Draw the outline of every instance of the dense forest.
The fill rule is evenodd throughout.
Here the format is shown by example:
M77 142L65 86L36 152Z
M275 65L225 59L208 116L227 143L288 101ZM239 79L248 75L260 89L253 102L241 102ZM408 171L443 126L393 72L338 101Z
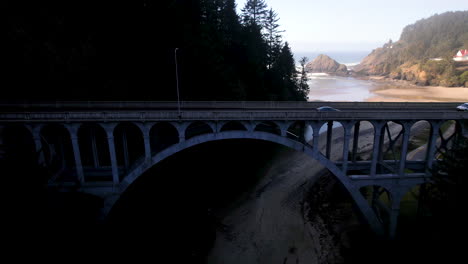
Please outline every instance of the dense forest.
M4 4L6 12L6 38L2 56L6 72L4 82L2 100L177 100L177 84L181 100L305 100L308 88L296 70L293 56L289 44L282 39L278 16L276 12L268 8L264 0L248 0L240 15L236 11L235 0L172 0L92 1L88 0L58 1L42 1L8 1ZM176 82L176 68L178 77Z
M386 75L395 79L402 79L412 81L418 84L425 85L460 86L468 86L468 65L462 63L458 63L452 60L459 49L468 49L468 11L458 11L456 12L448 12L441 14L437 14L428 18L420 20L413 24L409 25L404 28L399 41L395 42L390 41L381 48L376 49L367 57L362 62L355 70L362 73L371 74Z

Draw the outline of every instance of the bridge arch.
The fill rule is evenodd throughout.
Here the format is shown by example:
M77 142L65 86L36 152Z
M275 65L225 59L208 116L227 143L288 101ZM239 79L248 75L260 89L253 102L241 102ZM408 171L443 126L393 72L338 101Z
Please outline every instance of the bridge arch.
M226 131L226 132L203 134L180 142L165 149L160 152L153 155L149 162L142 162L131 171L116 187L113 195L106 197L103 210L103 216L105 217L109 214L113 207L120 198L133 183L148 170L165 159L183 150L206 142L230 139L247 139L268 141L274 143L302 152L306 154L317 161L331 172L343 185L348 191L353 198L357 205L366 217L369 224L377 233L381 232L380 224L357 187L343 172L344 171L315 149L307 145L288 138L267 132L255 131L250 132L246 131Z
M311 147L291 139L270 133L257 131L253 132L243 131L227 131L225 132L204 134L182 141L167 148L157 153L153 154L149 163L142 162L124 178L117 188L117 197L114 198L111 204L117 201L119 195L126 191L127 188L145 172L152 167L168 157L173 155L183 150L206 142L230 139L248 139L268 141L274 143L303 152L307 154L319 162L333 173L345 185L351 186L350 179L346 178L339 168L333 163L317 152Z

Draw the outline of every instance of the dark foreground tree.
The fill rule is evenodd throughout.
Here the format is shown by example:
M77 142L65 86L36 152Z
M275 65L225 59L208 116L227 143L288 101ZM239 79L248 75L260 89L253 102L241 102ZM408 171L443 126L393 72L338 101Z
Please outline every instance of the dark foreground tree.
M103 0L98 2L88 0L52 1L9 1L4 4L6 17L5 47L2 51L2 62L5 70L2 81L2 101L44 100L177 100L175 67L177 58L180 95L181 100L267 100L273 98L269 93L273 89L265 84L273 82L274 75L266 74L268 54L272 54L263 35L265 23L266 5L264 1L249 1L245 8L244 17L248 18L246 23L241 23L237 14L235 0L174 1L170 0L118 1ZM274 96L275 100L300 100L289 91L281 91L282 96Z

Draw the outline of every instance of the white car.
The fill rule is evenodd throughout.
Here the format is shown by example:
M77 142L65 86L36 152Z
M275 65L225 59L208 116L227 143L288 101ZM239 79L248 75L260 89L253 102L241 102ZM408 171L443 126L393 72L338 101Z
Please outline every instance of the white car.
M468 111L468 103L464 103L462 104L458 106L457 105L457 110L460 111Z

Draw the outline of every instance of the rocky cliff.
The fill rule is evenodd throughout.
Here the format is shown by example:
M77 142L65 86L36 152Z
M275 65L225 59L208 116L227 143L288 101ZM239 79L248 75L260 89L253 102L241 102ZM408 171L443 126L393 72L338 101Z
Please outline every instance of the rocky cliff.
M336 61L328 56L323 54L318 55L313 61L308 63L305 68L307 72L313 72L328 73L340 75L346 75L348 72L347 68L344 64L340 64Z
M358 65L353 70L353 74L364 75L380 75L395 79L407 80L419 85L462 86L467 86L468 82L468 73L466 65L462 62L454 62L452 58L458 50L468 47L468 11L461 11L457 12L448 12L417 21L416 23L406 26L402 33L399 41L395 42L390 41L381 47L374 50Z

